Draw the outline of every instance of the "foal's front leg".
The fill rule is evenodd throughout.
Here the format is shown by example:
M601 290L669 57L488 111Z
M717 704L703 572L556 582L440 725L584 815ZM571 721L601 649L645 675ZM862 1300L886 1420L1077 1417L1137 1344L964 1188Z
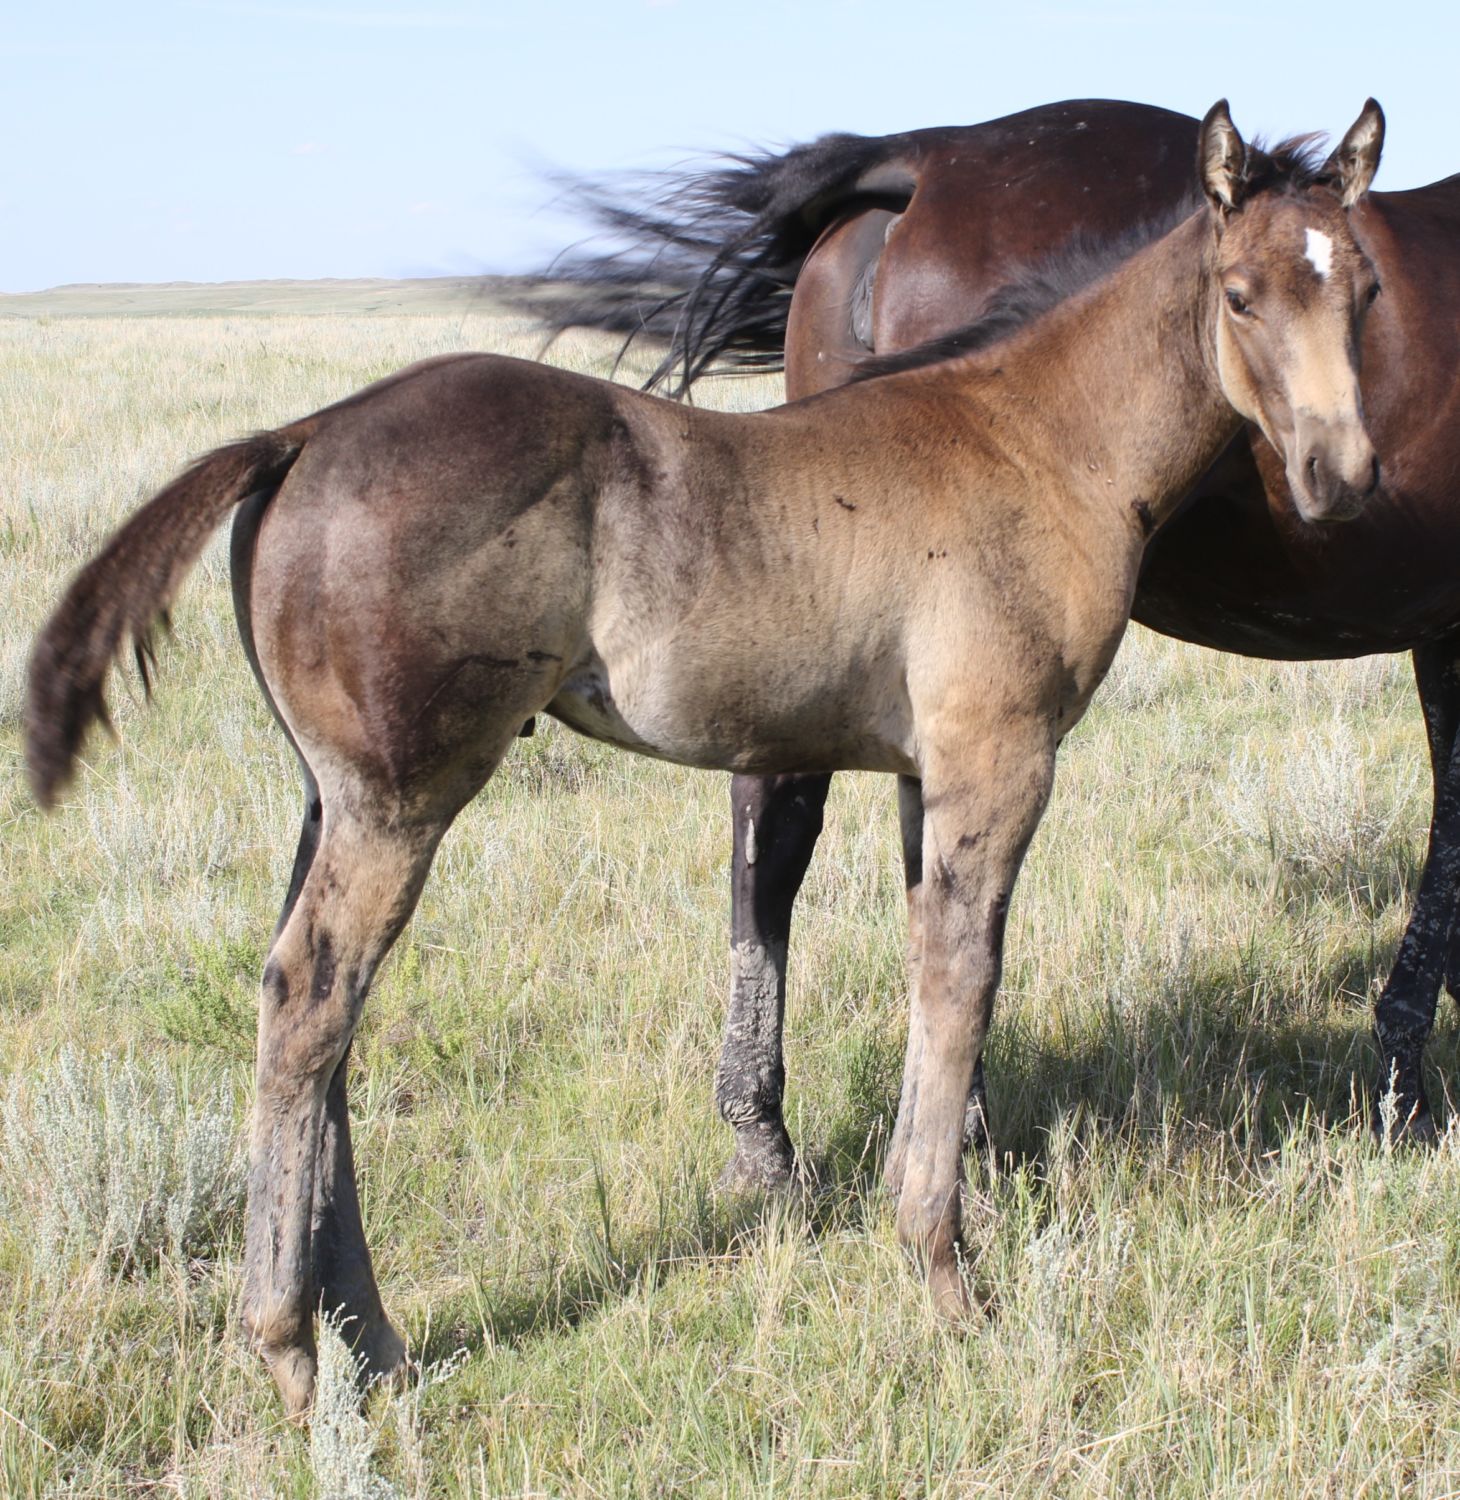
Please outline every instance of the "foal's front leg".
M987 1033L1000 974L1006 912L1019 865L1048 798L1053 768L1053 743L1039 725L1027 725L1022 735L1001 724L999 742L953 756L935 753L925 760L921 954L909 1040L909 1059L916 1062L916 1084L905 1092L898 1126L906 1154L897 1218L900 1241L925 1268L936 1308L952 1317L967 1311L969 1297L962 1274L961 1199L964 1130L970 1092Z
M917 1021L923 938L923 836L924 816L921 781L910 777L899 777L899 817L906 886L908 935L906 960L909 1002L909 1025L898 1114L883 1170L884 1185L895 1198L901 1193L906 1167L908 1126L912 1118L922 1060L922 1030ZM980 1050L965 1110L963 1146L966 1153L986 1150L989 1144L983 1058Z

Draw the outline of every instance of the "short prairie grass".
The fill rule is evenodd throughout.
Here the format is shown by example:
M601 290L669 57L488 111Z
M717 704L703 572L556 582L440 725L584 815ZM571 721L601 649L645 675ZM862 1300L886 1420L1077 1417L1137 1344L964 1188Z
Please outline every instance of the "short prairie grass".
M247 1112L253 990L292 855L299 799L290 757L256 695L233 631L222 543L211 550L179 607L155 706L116 693L121 744L95 743L73 794L53 819L35 812L20 777L18 711L27 643L65 577L121 516L194 454L227 437L293 417L413 358L466 346L538 351L528 326L466 315L0 320L0 550L8 608L0 628L0 1066L9 1156L0 1180L0 1491L8 1495L1070 1495L1435 1496L1460 1491L1460 1134L1425 1154L1379 1152L1356 1121L1371 1062L1369 1006L1393 952L1423 849L1429 785L1419 721L1403 661L1274 666L1205 653L1133 631L1094 709L1063 747L1056 794L1016 892L989 1074L997 1152L972 1175L968 1221L992 1316L965 1332L938 1325L900 1254L876 1172L896 1096L903 1024L901 887L890 782L842 776L797 916L788 1022L789 1121L823 1188L813 1200L763 1204L714 1196L728 1141L710 1100L727 970L725 779L625 757L542 722L448 836L417 914L376 986L358 1044L353 1099L365 1214L383 1289L426 1374L405 1392L377 1391L315 1439L284 1425L269 1381L236 1335L240 1250L236 1182L221 1155L205 1202L179 1210L177 1167L223 1117L239 1139ZM129 1067L136 1139L159 1142L148 1236L104 1254L107 1162L95 1155ZM35 1143L63 1116L76 1154L57 1167ZM1457 1061L1449 1009L1432 1054L1444 1082ZM607 347L582 340L551 356L603 369ZM773 381L715 393L740 406L775 400Z

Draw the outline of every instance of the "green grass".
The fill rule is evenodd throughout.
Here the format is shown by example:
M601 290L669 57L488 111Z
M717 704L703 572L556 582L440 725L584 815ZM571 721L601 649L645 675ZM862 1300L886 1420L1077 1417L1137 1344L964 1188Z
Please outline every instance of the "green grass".
M901 887L890 780L843 776L797 916L788 1025L789 1121L826 1187L810 1203L720 1201L711 1188L730 1146L710 1099L725 986L728 828L724 779L628 758L541 723L448 836L421 904L367 1006L353 1088L364 1207L385 1298L429 1373L413 1392L371 1396L362 1445L372 1474L399 1495L1440 1495L1460 1491L1460 1134L1428 1154L1382 1154L1354 1124L1370 1061L1369 1004L1391 958L1421 857L1428 791L1420 724L1403 661L1276 667L1202 653L1134 631L1089 716L1064 745L1054 800L1016 892L989 1070L998 1158L974 1175L967 1220L995 1313L966 1333L938 1325L901 1256L876 1176L902 1062ZM182 1079L179 1110L223 1081L244 1128L253 988L292 858L299 799L290 757L257 697L233 632L222 543L212 549L181 602L153 708L117 691L120 746L97 741L72 796L50 820L32 808L19 771L18 708L27 642L65 579L120 517L194 454L231 435L291 418L410 359L456 347L536 348L526 326L478 315L371 317L0 319L0 558L9 606L0 629L0 1070L23 1122L61 1059L133 1055ZM310 1437L283 1425L270 1381L236 1334L240 1249L236 1206L185 1252L53 1263L35 1218L54 1184L9 1161L0 1178L0 1493L306 1496L317 1492ZM1433 1062L1453 1078L1457 1052L1448 1004ZM739 405L774 400L773 383L738 383L722 395ZM602 362L605 347L581 340L558 350L579 368Z

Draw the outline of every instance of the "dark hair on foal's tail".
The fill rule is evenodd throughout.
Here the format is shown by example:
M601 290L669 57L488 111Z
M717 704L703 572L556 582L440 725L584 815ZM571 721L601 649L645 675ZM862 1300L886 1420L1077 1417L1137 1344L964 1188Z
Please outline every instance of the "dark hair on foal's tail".
M130 642L145 690L150 694L154 629L167 623L168 607L218 525L248 495L277 488L300 452L311 427L302 423L226 445L200 459L119 527L102 549L73 579L62 600L38 636L30 658L24 720L26 765L34 792L42 806L51 808L73 772L75 759L90 728L96 723L111 727L102 686L112 662Z
M840 201L888 199L901 209L913 185L897 164L907 142L900 136L872 138L836 133L784 152L731 156L712 169L613 180L568 180L568 198L615 248L605 252L569 252L546 273L554 284L520 299L523 308L559 332L571 327L591 327L626 335L625 347L642 334L668 343L669 347L644 386L677 396L711 370L746 373L781 369L791 293L804 259Z

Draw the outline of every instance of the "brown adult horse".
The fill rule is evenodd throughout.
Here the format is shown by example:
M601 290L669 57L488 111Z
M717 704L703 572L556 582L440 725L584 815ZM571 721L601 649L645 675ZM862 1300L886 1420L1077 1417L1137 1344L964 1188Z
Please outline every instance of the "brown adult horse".
M670 347L652 382L679 391L711 367L773 368L784 350L788 397L803 397L851 378L870 358L944 337L956 349L960 325L978 317L978 335L1069 289L1069 266L1051 251L1164 213L1189 190L1197 121L1159 108L1106 100L1045 106L988 123L877 138L838 136L668 186L648 207L590 190L587 207L634 247L619 256L567 264L581 291L555 318L669 337ZM1195 487L1193 499L1149 545L1133 617L1165 633L1220 649L1285 660L1412 649L1436 782L1430 849L1410 921L1376 1011L1379 1090L1397 1084L1398 1119L1422 1137L1434 1131L1422 1081L1422 1056L1441 981L1460 999L1460 927L1451 935L1460 887L1460 660L1460 382L1460 176L1415 191L1369 195L1354 224L1385 288L1365 331L1363 387L1367 419L1386 469L1386 489L1356 527L1320 532L1297 524L1281 463L1261 434L1250 430ZM726 1179L774 1185L788 1177L794 1156L783 1121L782 1023L791 910L820 829L828 777L735 779L731 1001L716 1096L738 1139ZM903 799L904 843L911 880L919 867L916 799ZM970 1135L983 1128L981 1069L970 1111Z
M899 1238L925 1268L936 1304L954 1314L967 1307L960 1238L963 1115L999 977L1005 911L1024 850L1047 801L1058 740L1081 715L1123 634L1147 537L1249 418L1284 452L1299 506L1313 520L1353 516L1378 482L1358 396L1357 340L1375 278L1347 223L1378 162L1383 119L1372 100L1333 158L1318 171L1299 152L1249 153L1219 104L1200 132L1205 202L1103 280L983 353L929 363L755 416L700 412L583 376L490 355L451 356L417 365L317 414L208 455L132 517L76 579L36 643L29 681L26 754L40 800L52 802L101 703L108 664L129 639L143 642L218 522L241 503L232 562L241 628L258 680L304 766L308 808L294 875L263 977L246 1237L244 1320L293 1412L308 1407L315 1373L314 1310L342 1306L373 1369L392 1368L404 1351L381 1306L360 1221L349 1142L344 1063L371 977L413 908L441 836L484 783L528 716L546 711L598 739L694 766L752 772L873 768L922 784L923 874L911 900L912 1037L894 1164Z

